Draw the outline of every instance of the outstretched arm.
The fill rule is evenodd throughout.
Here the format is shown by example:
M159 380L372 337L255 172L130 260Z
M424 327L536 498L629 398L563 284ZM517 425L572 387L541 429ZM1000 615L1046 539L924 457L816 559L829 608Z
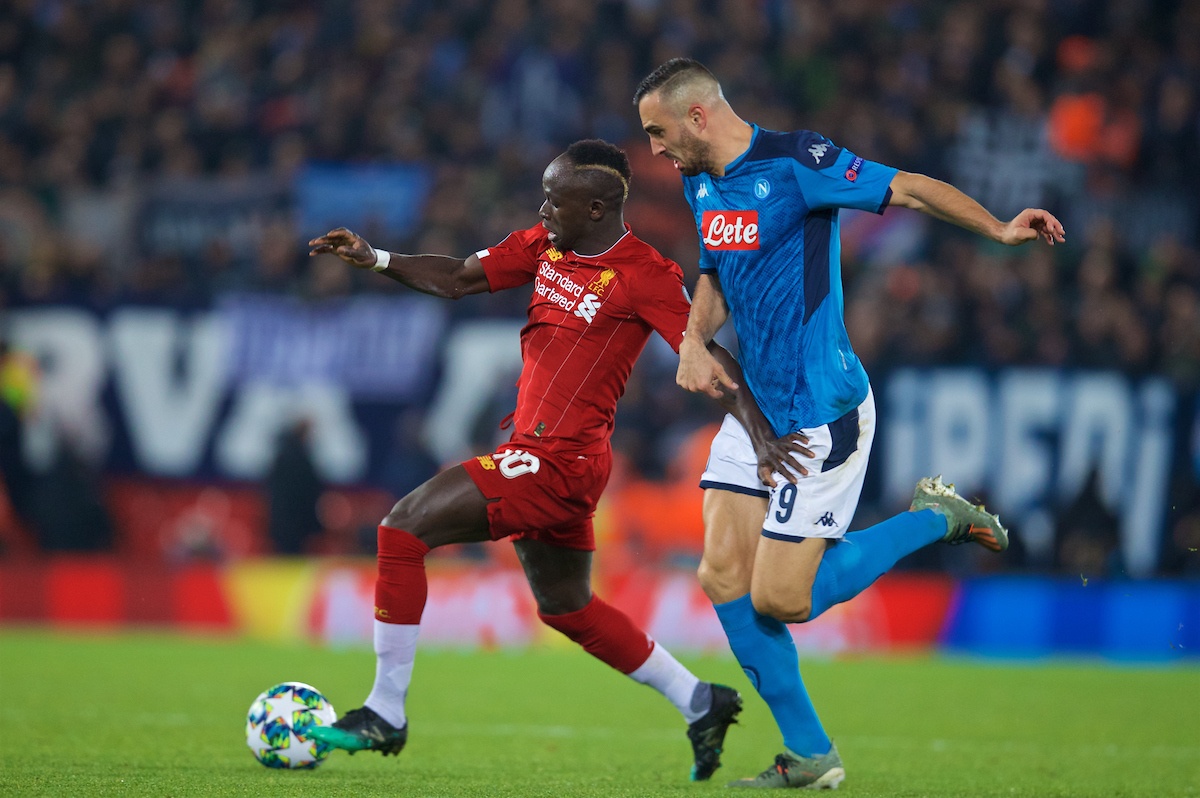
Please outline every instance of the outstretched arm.
M680 364L677 373L677 384L688 391L704 393L715 399L721 399L725 391L736 391L738 386L708 349L715 334L728 318L728 309L717 278L713 275L701 274L698 280L692 301L685 337L679 348Z
M1007 223L1001 222L973 199L950 184L919 174L900 171L896 174L890 184L891 192L890 205L911 208L952 223L997 242L1015 246L1040 238L1050 245L1065 242L1065 230L1057 218L1045 210L1030 208L1024 210Z
M758 460L758 474L764 485L774 486L773 474L779 472L790 482L797 483L797 474L804 475L808 472L792 455L797 454L811 459L814 455L806 446L809 441L807 436L798 431L776 439L774 431L748 387L744 385L736 390L723 390L718 400L721 405L740 422L749 435ZM708 351L733 380L742 381L742 373L739 364L730 352L715 342L709 342Z
M379 272L419 292L446 298L457 299L466 295L487 292L489 287L481 262L474 254L465 259L460 259L438 255L402 255L387 253L388 265ZM364 238L345 228L339 228L310 241L310 257L320 254L334 254L356 268L375 270L380 255Z

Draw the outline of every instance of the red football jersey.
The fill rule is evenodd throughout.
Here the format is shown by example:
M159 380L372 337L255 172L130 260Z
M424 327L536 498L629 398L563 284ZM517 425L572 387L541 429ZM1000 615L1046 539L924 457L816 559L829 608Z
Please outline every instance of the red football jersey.
M678 352L690 311L680 267L629 232L607 251L591 256L554 248L540 225L510 234L502 243L478 253L492 292L533 282L534 288L521 338L523 367L519 382L512 441L535 440L548 449L594 453L608 449L617 404L631 371L652 330L657 332Z

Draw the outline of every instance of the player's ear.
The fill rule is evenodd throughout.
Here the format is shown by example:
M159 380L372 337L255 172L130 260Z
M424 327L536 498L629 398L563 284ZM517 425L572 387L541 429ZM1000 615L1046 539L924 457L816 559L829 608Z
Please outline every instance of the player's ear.
M607 209L603 200L599 199L592 199L589 211L590 218L594 221L600 221L605 215Z
M690 124L696 129L700 131L704 130L707 124L707 115L703 106L699 104L694 104L688 108L687 117Z

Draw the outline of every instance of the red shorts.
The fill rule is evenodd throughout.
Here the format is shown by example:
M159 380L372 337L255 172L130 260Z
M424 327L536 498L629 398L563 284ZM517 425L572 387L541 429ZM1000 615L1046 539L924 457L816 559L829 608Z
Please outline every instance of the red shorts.
M582 455L574 452L553 453L525 444L507 446L496 453L466 460L462 465L488 501L489 534L494 541L510 536L514 540L531 539L566 548L593 551L595 547L592 519L599 499L610 474L612 458L610 453Z

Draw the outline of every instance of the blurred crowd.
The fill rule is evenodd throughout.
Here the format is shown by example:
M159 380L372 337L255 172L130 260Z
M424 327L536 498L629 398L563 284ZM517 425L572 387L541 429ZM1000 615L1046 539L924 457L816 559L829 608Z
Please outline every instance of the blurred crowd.
M979 198L1000 215L1040 200L1068 222L1069 248L1005 253L910 219L881 230L847 224L846 264L852 335L867 364L945 362L1113 365L1137 373L1160 371L1188 388L1200 384L1200 267L1194 182L1200 174L1200 3L1111 0L999 0L961 4L868 0L832 4L779 0L479 0L318 2L314 0L98 0L91 2L16 0L0 9L0 177L5 209L0 220L0 287L8 303L74 300L101 302L148 295L168 300L230 271L244 271L237 285L320 294L356 290L350 274L327 262L307 263L298 231L277 224L265 230L257 251L228 252L216 241L198 264L160 258L144 262L126 247L101 246L87 233L84 197L125 191L163 176L271 174L284 180L306 161L408 161L432 165L436 182L418 232L391 248L466 253L532 221L539 199L540 169L566 142L594 135L624 143L634 157L637 179L628 216L642 234L692 269L694 244L674 175L650 159L629 97L639 78L664 59L686 52L711 65L740 114L774 129L814 128L865 157L978 188L955 160L971 159L970 124L984 114L1037 122L1060 170L1014 139L1010 145L1053 186L1034 182L1014 201L984 186Z
M149 256L104 222L151 181L206 176L287 181L309 162L421 162L435 180L416 233L369 232L389 249L464 255L536 221L542 166L574 139L598 135L628 148L635 174L627 217L637 232L695 273L695 234L673 170L651 158L630 99L640 77L669 57L690 54L713 69L738 114L771 129L815 129L863 157L954 182L1004 218L1028 204L1048 207L1067 224L1067 247L1000 249L914 214L846 215L843 233L848 326L856 349L873 375L901 365L954 364L1119 368L1132 375L1163 374L1187 397L1200 388L1200 201L1200 0L984 0L960 3L895 0L477 0L10 0L0 6L0 308L46 303L206 302L228 285L315 297L394 289L329 259L307 259L303 241L314 232L272 222L244 252L215 239L199 258ZM672 357L658 348L639 371L620 412L620 441L640 474L663 477L687 433L712 417L708 407L674 388ZM472 315L521 315L525 296L511 292L454 311ZM696 420L663 427L662 418Z

